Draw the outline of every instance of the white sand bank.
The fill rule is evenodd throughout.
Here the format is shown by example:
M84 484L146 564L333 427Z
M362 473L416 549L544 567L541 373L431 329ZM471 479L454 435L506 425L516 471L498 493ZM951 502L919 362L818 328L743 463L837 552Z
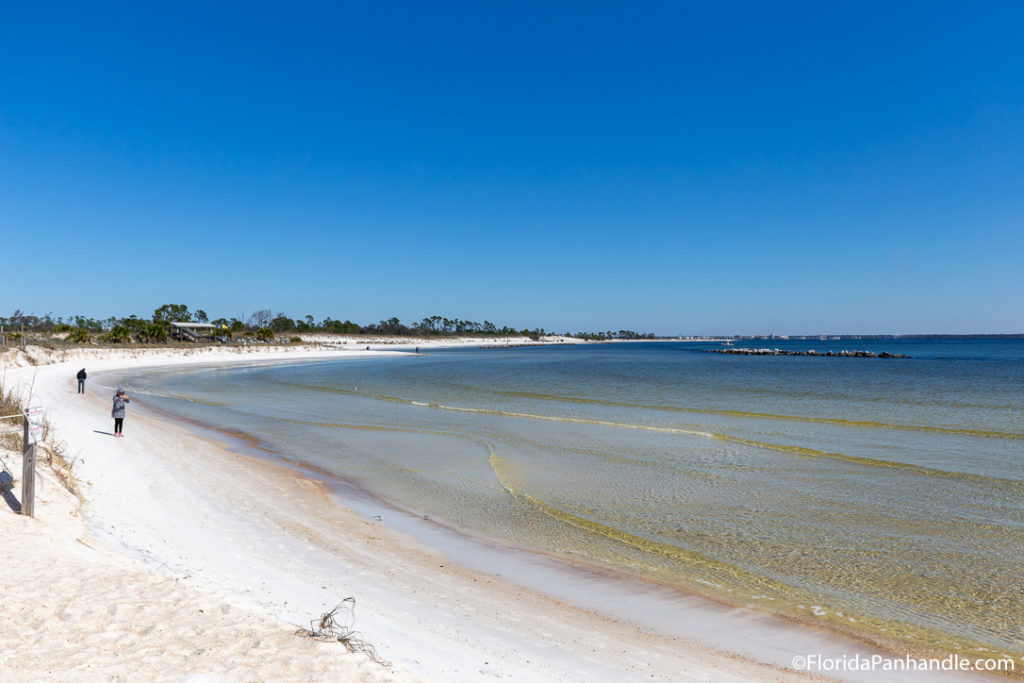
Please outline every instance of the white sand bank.
M225 680L516 680L520 681L725 680L788 680L799 676L714 651L680 638L652 634L489 575L454 566L439 552L341 505L320 482L280 466L226 450L220 443L148 412L137 403L129 406L124 440L111 437L110 393L89 382L86 396L76 394L74 374L83 365L90 371L169 364L351 356L366 357L364 342L347 352L307 348L236 353L223 350L161 353L73 352L65 359L37 353L34 362L53 364L6 369L6 385L26 393L32 384L33 403L44 406L57 440L64 441L85 498L84 520L73 513L72 499L51 479L41 478L35 519L20 517L0 507L0 528L16 561L0 563L4 616L0 639L5 680L113 678L182 680L199 673ZM350 595L356 597L355 627L393 667L385 669L332 643L317 643L291 634ZM19 478L20 463L7 465Z
M41 466L37 475L36 518L14 515L6 504L0 512L0 535L5 543L5 561L0 562L0 669L3 681L168 680L306 680L403 681L411 677L393 673L368 660L365 655L348 654L339 643L324 643L294 636L295 628L254 611L235 607L208 592L202 592L119 553L112 553L88 537L74 498ZM20 477L21 455L4 454L4 465ZM14 494L20 498L20 487L15 487Z

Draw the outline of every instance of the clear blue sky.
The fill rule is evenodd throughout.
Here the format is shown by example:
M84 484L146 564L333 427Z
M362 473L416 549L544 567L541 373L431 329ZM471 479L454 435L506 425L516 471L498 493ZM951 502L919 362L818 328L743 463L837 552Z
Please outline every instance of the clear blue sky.
M0 16L0 222L4 247L0 316L19 308L34 314L148 315L164 302L205 309L212 317L246 316L258 308L368 323L396 315L407 323L432 314L561 331L627 328L664 334L807 333L1024 332L1024 4L1017 2L545 2L4 3Z

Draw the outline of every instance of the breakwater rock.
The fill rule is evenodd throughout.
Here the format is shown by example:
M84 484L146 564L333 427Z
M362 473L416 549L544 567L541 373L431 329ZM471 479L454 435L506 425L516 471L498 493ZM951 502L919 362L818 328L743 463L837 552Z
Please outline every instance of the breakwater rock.
M830 351L824 352L819 352L812 350L803 351L761 348L760 349L736 347L735 348L705 349L704 351L712 353L766 356L806 356L856 358L884 358L907 359L912 357L904 354L886 352L876 353L868 351L858 350L851 351L845 350L837 352Z

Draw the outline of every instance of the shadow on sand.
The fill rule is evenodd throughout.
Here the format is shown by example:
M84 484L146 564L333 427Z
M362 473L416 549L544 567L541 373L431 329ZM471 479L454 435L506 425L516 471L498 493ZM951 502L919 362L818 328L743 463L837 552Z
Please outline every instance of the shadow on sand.
M12 474L6 470L0 473L0 490L5 501L12 511L19 513L21 512L21 504L14 495L12 490L15 484Z

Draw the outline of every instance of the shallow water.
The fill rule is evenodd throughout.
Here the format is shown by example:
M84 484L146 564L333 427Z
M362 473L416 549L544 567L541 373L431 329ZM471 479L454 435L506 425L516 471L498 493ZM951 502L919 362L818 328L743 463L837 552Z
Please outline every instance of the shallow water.
M825 351L847 348L910 354L912 359L731 356L698 352L716 344L660 343L446 351L408 357L139 372L123 379L133 392L183 416L254 435L274 450L336 473L403 508L488 537L819 623L889 646L944 650L985 647L998 652L1024 652L1024 340L956 340L869 342L772 342L772 346Z

